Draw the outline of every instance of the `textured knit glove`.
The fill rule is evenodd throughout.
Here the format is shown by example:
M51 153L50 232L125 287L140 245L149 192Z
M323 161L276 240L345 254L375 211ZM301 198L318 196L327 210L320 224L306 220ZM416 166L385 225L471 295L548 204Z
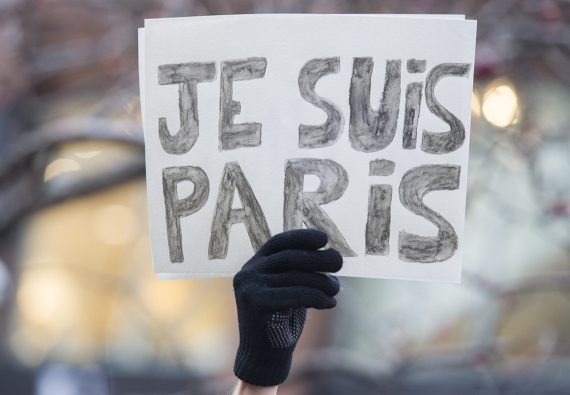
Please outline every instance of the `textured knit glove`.
M307 308L328 309L337 305L334 296L340 291L338 278L318 272L337 272L342 266L342 256L334 249L318 250L327 244L327 235L319 230L305 229L285 232L272 237L243 267L234 277L234 286L238 315L240 338L234 369L236 376L245 382L261 386L272 386L280 384L287 378L291 365L292 355L303 328L305 321Z

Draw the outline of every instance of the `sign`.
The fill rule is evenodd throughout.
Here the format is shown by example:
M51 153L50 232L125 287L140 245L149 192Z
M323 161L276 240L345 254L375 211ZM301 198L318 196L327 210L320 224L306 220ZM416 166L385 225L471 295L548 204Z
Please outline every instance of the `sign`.
M269 237L285 230L307 227L323 229L329 236L329 244L346 258L340 275L459 282L461 277L472 86L476 23L457 16L283 15L244 15L147 21L139 33L140 46L141 99L144 120L150 233L155 271L163 278L233 275Z

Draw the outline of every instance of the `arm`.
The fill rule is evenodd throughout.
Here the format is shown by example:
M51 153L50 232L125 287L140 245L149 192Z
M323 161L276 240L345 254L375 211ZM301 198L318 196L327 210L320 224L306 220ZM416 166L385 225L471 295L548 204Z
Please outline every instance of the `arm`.
M244 382L239 379L237 385L232 395L276 395L278 386L266 387L261 387L252 385Z

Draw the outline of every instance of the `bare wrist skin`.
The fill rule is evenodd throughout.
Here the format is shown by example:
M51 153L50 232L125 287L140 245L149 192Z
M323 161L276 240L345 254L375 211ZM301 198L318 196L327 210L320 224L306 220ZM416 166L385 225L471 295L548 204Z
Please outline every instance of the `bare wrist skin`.
M278 386L266 387L257 386L246 383L240 380L239 379L237 385L232 395L273 395L277 394Z

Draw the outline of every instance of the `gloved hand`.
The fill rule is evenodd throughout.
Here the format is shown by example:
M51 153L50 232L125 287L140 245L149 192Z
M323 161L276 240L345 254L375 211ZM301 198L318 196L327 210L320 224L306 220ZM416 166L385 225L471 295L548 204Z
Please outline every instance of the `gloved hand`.
M311 229L304 229L285 232L275 236L265 243L235 276L233 281L239 322L240 342L234 366L235 375L246 383L262 386L272 386L280 384L287 378L291 365L292 355L303 328L305 321L307 308L328 309L337 305L334 297L339 291L340 286L337 277L318 272L337 272L342 266L342 256L334 249L318 250L327 244L327 233Z

